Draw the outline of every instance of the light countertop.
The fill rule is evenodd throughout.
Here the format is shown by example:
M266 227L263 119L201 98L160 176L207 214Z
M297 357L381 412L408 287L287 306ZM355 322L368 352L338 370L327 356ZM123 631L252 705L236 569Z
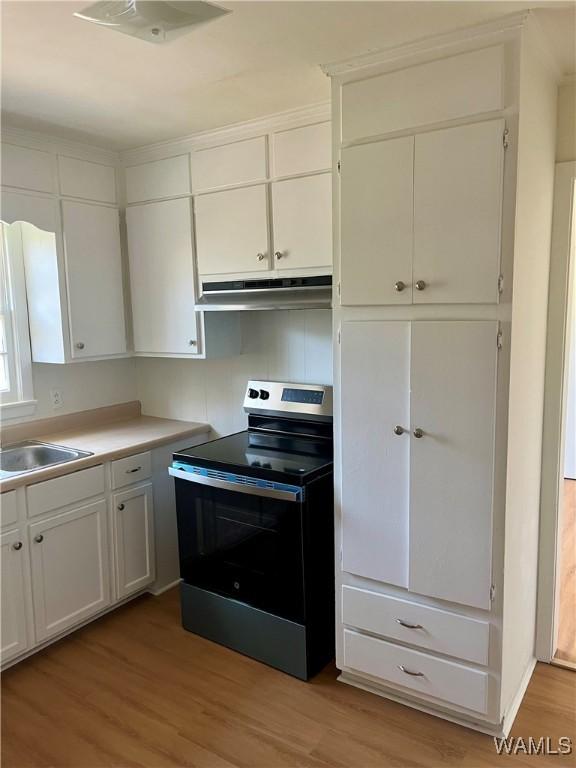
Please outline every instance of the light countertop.
M62 431L36 433L27 439L33 439L43 442L91 452L93 455L64 463L41 468L28 472L0 479L0 492L6 491L60 476L82 469L144 451L188 437L203 434L209 435L210 428L209 424L168 419L140 415L129 419L96 425L92 423L88 425Z

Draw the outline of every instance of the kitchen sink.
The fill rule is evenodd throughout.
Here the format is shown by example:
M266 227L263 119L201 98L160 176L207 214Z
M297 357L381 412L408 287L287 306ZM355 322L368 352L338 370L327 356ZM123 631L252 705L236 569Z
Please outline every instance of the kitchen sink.
M77 450L58 445L54 445L33 441L26 441L6 446L0 450L0 472L4 476L28 472L45 467L72 461L93 455L91 452Z

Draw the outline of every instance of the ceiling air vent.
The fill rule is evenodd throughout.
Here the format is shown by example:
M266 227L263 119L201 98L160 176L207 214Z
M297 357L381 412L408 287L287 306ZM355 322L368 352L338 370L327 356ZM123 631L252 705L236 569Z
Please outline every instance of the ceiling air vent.
M230 12L230 11L208 2L180 0L173 2L158 0L102 0L91 5L80 12L73 13L76 17L150 42L159 43L167 42L187 33L195 26L217 18Z

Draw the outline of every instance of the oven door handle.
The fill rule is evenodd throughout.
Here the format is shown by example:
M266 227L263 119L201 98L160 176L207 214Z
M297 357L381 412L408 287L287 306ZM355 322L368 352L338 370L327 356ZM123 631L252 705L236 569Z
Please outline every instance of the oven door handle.
M300 501L302 498L302 490L295 491L276 488L266 488L250 485L240 482L235 482L193 473L178 469L173 467L169 467L169 473L172 477L194 483L221 489L268 498L292 501Z

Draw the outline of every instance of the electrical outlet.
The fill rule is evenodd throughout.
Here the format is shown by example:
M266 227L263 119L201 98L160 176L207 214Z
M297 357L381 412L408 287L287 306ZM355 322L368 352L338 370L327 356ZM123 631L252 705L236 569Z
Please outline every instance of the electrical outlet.
M53 409L58 409L63 407L64 403L62 390L58 388L54 388L50 390L52 405Z

